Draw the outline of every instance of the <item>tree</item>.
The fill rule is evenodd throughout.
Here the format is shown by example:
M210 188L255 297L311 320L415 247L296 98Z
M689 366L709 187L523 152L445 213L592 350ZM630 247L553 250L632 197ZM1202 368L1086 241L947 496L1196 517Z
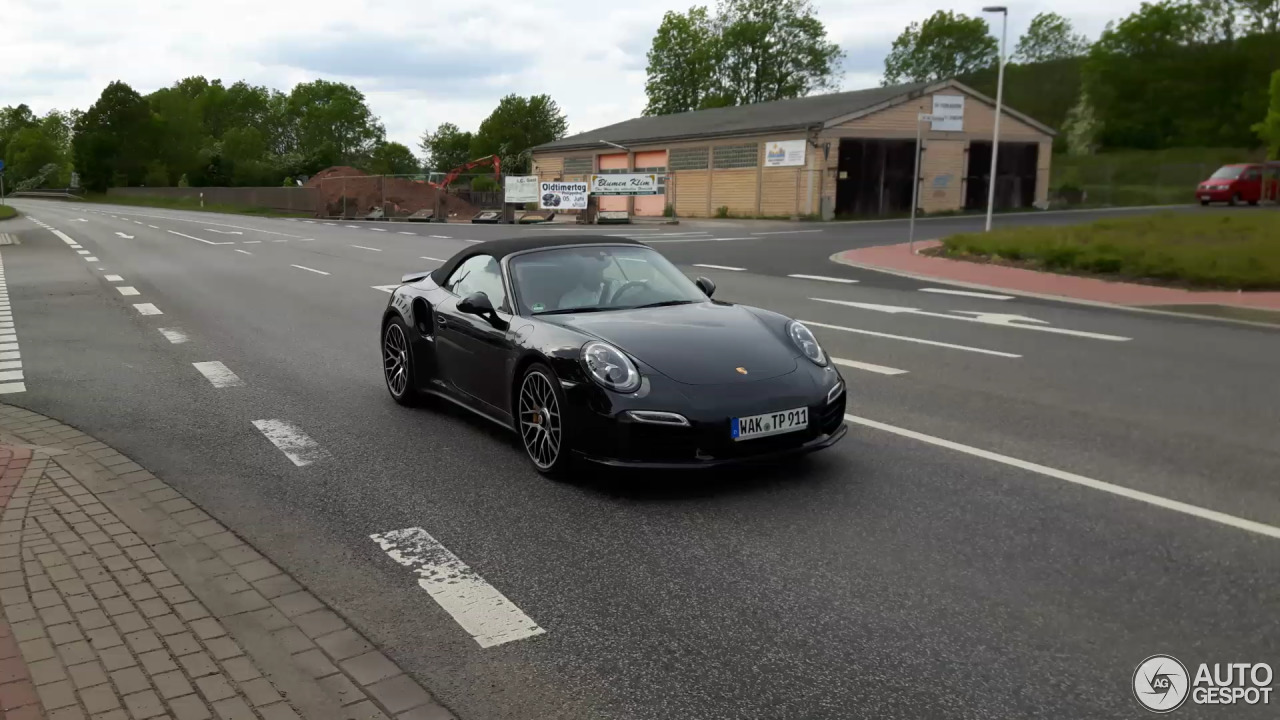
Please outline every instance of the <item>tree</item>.
M286 111L292 135L284 142L286 151L296 151L310 162L319 163L317 169L339 163L352 164L363 163L375 146L385 138L385 129L368 107L362 93L353 86L321 80L308 83L300 83L289 93Z
M987 23L981 18L939 10L922 23L912 22L893 43L891 50L885 61L884 86L905 82L925 82L947 79L996 64L999 54L998 41L990 35Z
M18 132L37 125L37 118L26 104L20 104L16 106L8 106L0 110L0 152L3 152L8 144Z
M664 115L701 109L705 100L715 92L716 71L719 59L719 36L706 7L693 7L687 13L666 12L648 51L647 78L645 88L648 101L644 115Z
M409 148L401 143L393 142L383 142L373 149L371 159L367 168L370 173L384 175L400 175L415 174L419 172L421 168L420 164Z
M1263 121L1256 124L1252 128L1267 149L1268 159L1273 160L1280 160L1280 69L1272 74L1270 84L1270 104Z
M446 122L439 125L434 133L428 132L424 133L419 145L426 159L426 166L437 171L446 171L468 162L471 158L471 147L474 140L474 133L461 131L455 124Z
M127 84L117 81L108 85L94 104L77 122L72 143L75 165L86 187L100 192L115 184L136 184L142 181L147 166L152 158L151 142L153 127L151 114L147 102Z
M646 92L649 99L645 114L663 114L800 97L817 90L837 88L841 74L839 66L844 54L835 43L828 42L824 25L816 18L810 0L722 0L713 19L704 7L696 7L684 14L667 12L648 53Z
M1089 43L1084 35L1074 33L1071 22L1057 13L1038 13L1032 20L1027 31L1019 40L1014 51L1013 58L1021 63L1036 63L1081 56L1087 52Z
M27 179L38 174L48 164L63 164L63 154L55 140L47 135L38 125L31 125L16 132L3 150L3 156L6 161L6 173L11 179L11 184Z
M1233 0L1242 12L1244 26L1248 32L1255 34L1274 34L1280 31L1280 0Z
M501 99L497 107L481 124L473 139L471 150L472 158L497 154L502 159L503 173L518 174L529 172L531 163L529 151L535 146L565 137L568 126L567 120L555 102L547 95L537 95L527 98L512 94Z
M1099 131L1099 123L1087 90L1082 89L1077 103L1069 110L1062 129L1066 137L1065 141L1067 153L1071 155L1093 155L1097 149L1097 138Z

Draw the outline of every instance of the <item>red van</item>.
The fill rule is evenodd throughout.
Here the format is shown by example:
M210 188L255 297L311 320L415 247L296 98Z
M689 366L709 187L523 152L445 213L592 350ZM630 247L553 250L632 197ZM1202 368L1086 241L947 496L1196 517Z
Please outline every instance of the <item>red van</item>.
M1197 187L1196 196L1201 205L1207 205L1211 202L1225 202L1233 206L1245 201L1252 205L1257 205L1264 195L1264 167L1260 164L1233 164L1223 166ZM1275 180L1268 180L1267 197L1273 197Z

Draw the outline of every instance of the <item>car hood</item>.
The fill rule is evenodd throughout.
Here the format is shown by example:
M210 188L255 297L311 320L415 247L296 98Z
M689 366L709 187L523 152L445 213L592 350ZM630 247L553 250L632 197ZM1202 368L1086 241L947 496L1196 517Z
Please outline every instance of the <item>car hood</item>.
M787 340L771 331L750 311L740 306L704 302L693 304L555 317L555 322L595 336L613 344L676 382L693 385L747 383L779 376L794 371L797 365L797 351Z

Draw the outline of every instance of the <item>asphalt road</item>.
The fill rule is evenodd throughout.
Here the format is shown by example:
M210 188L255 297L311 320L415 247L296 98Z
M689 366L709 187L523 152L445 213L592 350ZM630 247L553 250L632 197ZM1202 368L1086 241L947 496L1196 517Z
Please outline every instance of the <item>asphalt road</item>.
M551 228L305 222L148 209L19 201L27 217L2 225L20 244L0 247L27 390L2 399L61 419L117 447L166 479L307 584L415 675L461 718L1131 718L1143 715L1130 690L1134 667L1149 654L1170 653L1186 663L1265 662L1280 668L1280 590L1280 330L1050 302L925 292L945 286L857 270L826 261L835 251L904 238L904 224L685 223L672 227L565 229L569 233L643 236L688 271L715 279L718 298L759 305L809 321L831 356L846 360L851 435L829 451L773 467L700 475L605 475L579 486L546 482L528 467L514 437L457 411L403 409L391 403L381 380L376 321L402 273L433 267L467 242ZM483 649L369 535L422 527L546 632ZM283 420L309 439L298 467L254 426L256 420ZM1188 706L1178 717L1275 717L1272 708ZM937 236L981 221L952 219L920 222L919 237ZM999 222L1076 222L1080 215L1000 217ZM192 363L221 362L237 382L214 369L209 378ZM859 282L791 278L799 273Z

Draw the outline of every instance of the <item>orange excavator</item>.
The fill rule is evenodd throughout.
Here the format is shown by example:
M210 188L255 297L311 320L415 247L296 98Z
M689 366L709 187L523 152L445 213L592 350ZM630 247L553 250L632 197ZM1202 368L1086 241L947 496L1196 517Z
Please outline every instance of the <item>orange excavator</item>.
M491 164L493 168L495 181L501 182L501 162L499 156L495 155L491 155L470 161L449 171L440 183L436 183L428 181L428 184L438 189L445 189L459 176L469 170L480 166Z

